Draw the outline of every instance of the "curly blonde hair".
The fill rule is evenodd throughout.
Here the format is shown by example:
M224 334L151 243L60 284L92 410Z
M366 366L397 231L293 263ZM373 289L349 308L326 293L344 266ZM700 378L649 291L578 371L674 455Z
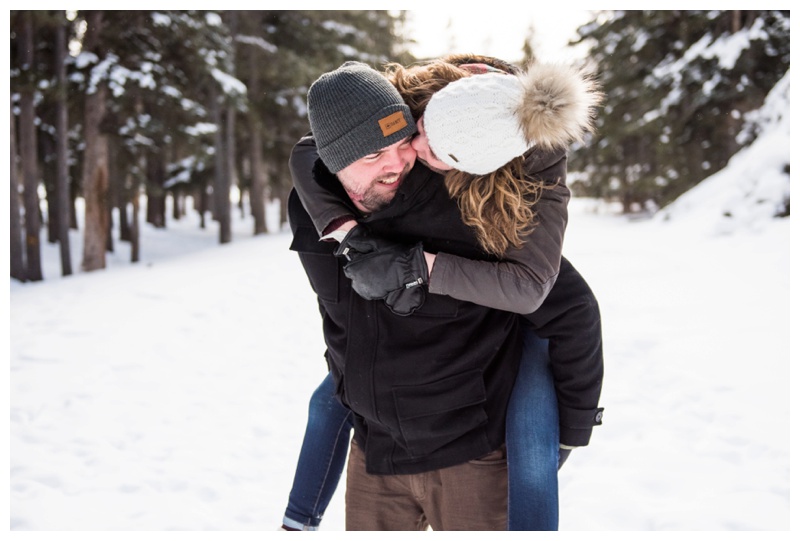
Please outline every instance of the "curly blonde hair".
M474 228L481 246L488 252L500 257L511 247L518 248L524 244L526 238L536 227L536 213L533 207L540 197L544 188L544 182L524 176L524 158L515 158L512 162L491 173L484 175L476 175L456 170L448 171L444 179L449 195L456 200L464 223Z
M543 181L525 175L524 161L520 156L492 173L484 175L476 175L453 169L445 173L445 184L449 194L457 203L464 223L473 228L483 249L499 258L511 247L520 248L536 225L536 213L533 207L540 197L545 185ZM432 96L450 83L472 74L458 66L470 63L482 63L510 73L516 73L518 68L494 58L475 55L452 55L441 59L408 67L393 63L386 66L385 76L395 85L417 121L422 116Z

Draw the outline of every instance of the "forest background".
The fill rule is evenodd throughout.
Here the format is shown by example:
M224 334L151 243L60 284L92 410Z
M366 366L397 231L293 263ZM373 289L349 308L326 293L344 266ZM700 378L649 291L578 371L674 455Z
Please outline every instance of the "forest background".
M270 232L266 209L270 204L279 209L279 224L286 220L282 204L292 186L286 163L294 142L308 130L305 102L307 88L320 74L348 60L360 60L380 69L389 61L407 64L425 59L412 56L404 11L10 11L10 96L11 118L10 276L19 281L42 281L41 240L60 245L62 275L105 268L107 254L128 243L131 263L140 261L141 222L165 229L167 208L175 219L195 219L199 229L216 225L221 245L232 241L231 212L252 214L254 236ZM577 30L574 43L587 53L577 61L594 71L607 96L597 120L597 134L572 150L570 183L573 193L620 203L623 214L651 214L727 164L731 156L758 136L757 127L749 128L748 113L761 107L767 94L789 69L789 11L597 11ZM82 199L83 244L81 262L72 262L68 231L78 227L76 200ZM536 59L536 27L520 38L519 58L506 58L522 66ZM788 185L784 203L774 213L789 216Z

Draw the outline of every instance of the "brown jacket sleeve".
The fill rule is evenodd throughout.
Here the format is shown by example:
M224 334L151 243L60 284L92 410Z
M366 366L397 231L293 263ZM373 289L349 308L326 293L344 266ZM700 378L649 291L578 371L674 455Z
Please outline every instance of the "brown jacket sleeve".
M445 253L438 253L430 278L429 289L432 293L445 295L490 307L527 315L538 309L552 288L558 275L564 236L568 219L567 206L571 194L566 185L566 156L564 152L543 153L535 151L527 155L525 165L528 176L542 178L547 186L535 207L538 224L521 248L509 250L504 256L503 261L495 263L471 260Z

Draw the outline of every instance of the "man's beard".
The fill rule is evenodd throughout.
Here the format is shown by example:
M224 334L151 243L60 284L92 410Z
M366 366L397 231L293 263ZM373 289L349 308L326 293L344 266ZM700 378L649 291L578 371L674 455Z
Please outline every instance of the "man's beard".
M412 165L408 164L398 176L392 175L379 177L375 178L361 197L357 202L367 213L373 213L381 210L388 206L394 198L396 194L397 188L395 190L388 192L382 190L376 189L376 185L382 180L387 180L397 178L398 187L409 173ZM340 174L340 181L343 181L343 185L350 196L356 202L355 198L352 191L348 189L347 183L347 179L342 179Z
M364 194L364 198L359 202L361 205L367 212L372 213L382 210L390 204L395 194L378 194L368 190L368 192Z

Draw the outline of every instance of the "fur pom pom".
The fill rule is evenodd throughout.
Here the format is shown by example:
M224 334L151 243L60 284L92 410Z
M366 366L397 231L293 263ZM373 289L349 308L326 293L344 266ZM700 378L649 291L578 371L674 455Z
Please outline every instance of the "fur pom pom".
M517 112L524 135L529 142L548 150L555 148L565 148L583 138L584 134L593 130L593 122L597 107L603 99L603 95L594 79L586 72L570 66L545 63L534 63L520 77L524 87L523 97Z

